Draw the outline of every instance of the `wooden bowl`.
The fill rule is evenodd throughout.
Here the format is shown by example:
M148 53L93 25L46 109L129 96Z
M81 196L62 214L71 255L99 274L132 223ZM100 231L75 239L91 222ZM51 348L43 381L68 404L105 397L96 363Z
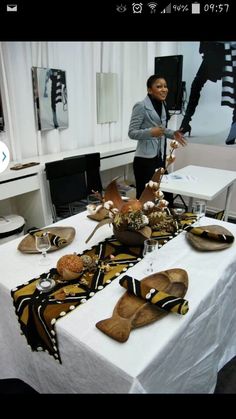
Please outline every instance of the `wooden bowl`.
M133 246L143 245L143 244L146 239L151 237L152 231L150 227L146 226L139 231L134 231L124 230L122 231L118 230L113 224L113 229L114 235L120 242L126 245Z

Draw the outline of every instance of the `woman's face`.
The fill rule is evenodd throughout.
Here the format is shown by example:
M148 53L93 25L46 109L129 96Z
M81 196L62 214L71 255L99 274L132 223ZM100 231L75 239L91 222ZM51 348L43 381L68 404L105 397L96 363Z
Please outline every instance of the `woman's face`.
M148 93L155 99L160 101L164 101L166 98L168 93L168 89L167 85L166 80L162 78L159 78L155 80L156 81L152 84L151 88L148 88Z

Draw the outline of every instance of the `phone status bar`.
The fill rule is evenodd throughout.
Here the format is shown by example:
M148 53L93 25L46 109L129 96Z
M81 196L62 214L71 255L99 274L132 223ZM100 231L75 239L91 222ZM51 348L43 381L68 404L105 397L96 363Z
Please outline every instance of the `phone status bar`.
M180 3L174 2L168 4L164 7L156 2L141 2L137 1L137 2L128 3L124 2L118 3L114 5L116 13L122 15L129 14L138 15L143 14L147 15L148 14L152 15L161 14L176 14L180 15L187 14L185 15L193 14L191 15L210 14L226 14L230 12L231 7L230 3L210 3L212 2L202 4L198 2L187 3L183 2Z

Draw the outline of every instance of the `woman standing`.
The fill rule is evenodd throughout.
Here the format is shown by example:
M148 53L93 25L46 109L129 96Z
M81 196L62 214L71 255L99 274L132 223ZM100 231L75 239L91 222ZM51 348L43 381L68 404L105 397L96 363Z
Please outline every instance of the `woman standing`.
M162 76L156 75L151 75L147 81L147 95L144 100L135 104L132 111L128 134L131 139L137 140L137 145L133 165L134 174L136 182L136 198L139 198L146 184L152 177L156 169L160 167L165 167L166 151L166 138L174 139L179 142L183 147L187 143L181 131L174 131L167 128L167 123L169 118L169 114L165 102L168 93L168 89L166 81ZM172 206L171 195L165 194L170 206Z

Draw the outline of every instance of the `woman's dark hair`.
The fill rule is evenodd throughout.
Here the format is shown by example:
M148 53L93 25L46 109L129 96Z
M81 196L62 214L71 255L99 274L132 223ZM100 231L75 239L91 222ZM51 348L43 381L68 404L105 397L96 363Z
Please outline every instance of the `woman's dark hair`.
M152 75L148 78L146 85L147 85L147 88L151 88L153 84L154 84L157 79L162 79L166 80L164 76L156 74Z

